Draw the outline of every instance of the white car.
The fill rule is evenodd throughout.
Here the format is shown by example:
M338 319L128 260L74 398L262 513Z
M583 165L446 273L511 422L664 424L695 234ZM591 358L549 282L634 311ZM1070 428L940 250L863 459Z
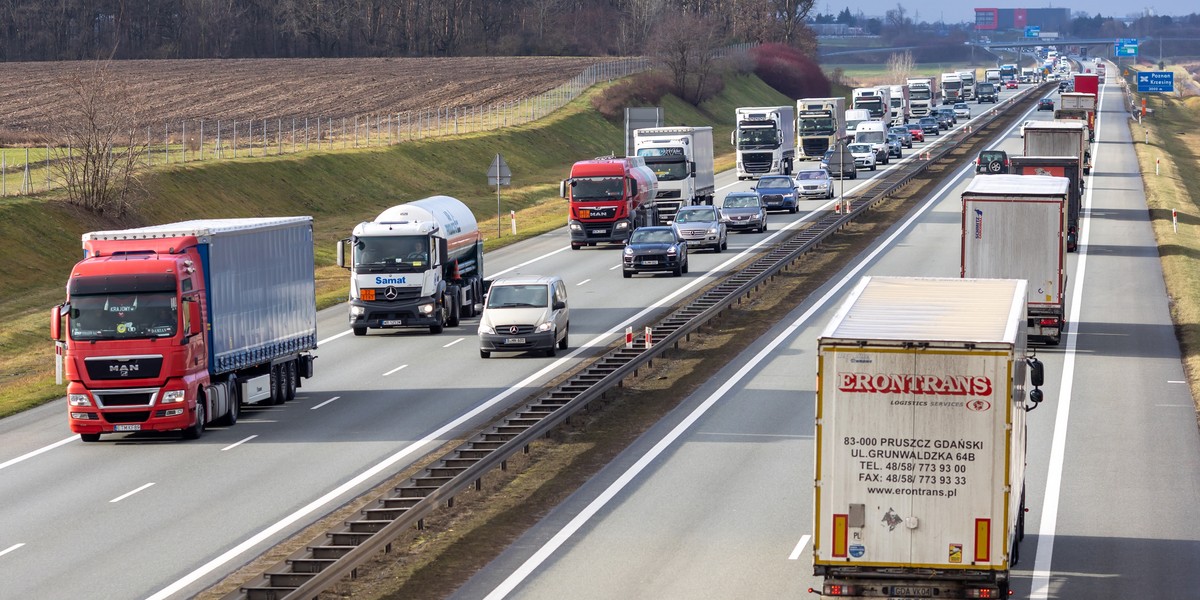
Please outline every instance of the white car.
M876 152L872 144L868 143L854 143L847 146L847 150L854 156L856 168L867 168L872 171L877 170L876 156Z
M956 119L971 119L971 110L969 105L965 103L958 103L953 106Z

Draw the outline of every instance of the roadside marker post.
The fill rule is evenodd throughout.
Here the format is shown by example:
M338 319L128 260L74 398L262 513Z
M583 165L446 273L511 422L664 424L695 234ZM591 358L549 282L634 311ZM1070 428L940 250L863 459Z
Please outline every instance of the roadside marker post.
M1178 231L1177 225L1178 221L1177 216L1177 210L1172 208L1172 213L1173 229L1176 234Z
M652 348L652 342L651 327L647 326L644 331L644 344L646 349Z
M632 327L630 326L626 328L625 337L626 349L633 347L633 336Z

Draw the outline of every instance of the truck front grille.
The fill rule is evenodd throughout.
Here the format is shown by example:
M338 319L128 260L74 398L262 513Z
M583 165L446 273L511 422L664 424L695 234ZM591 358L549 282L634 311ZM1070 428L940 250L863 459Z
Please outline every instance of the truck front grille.
M769 173L771 169L773 155L770 153L743 153L742 158L743 170L748 173Z
M150 416L150 411L133 411L129 412L123 412L101 413L105 421L115 424L122 423L141 423L147 421Z
M91 390L98 406L102 408L115 407L132 407L136 406L151 407L156 397L158 390L153 388L147 389L133 389L102 391Z
M87 358L84 362L89 378L93 380L107 380L155 378L159 376L163 360L162 355L146 355L142 356L126 356L95 358Z
M807 138L802 140L802 147L805 154L809 156L817 156L822 155L828 150L829 144L828 138Z

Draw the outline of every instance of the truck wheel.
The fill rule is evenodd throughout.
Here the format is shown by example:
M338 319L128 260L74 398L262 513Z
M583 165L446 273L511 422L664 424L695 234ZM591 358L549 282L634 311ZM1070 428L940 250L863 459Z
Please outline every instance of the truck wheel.
M97 433L81 433L80 436L81 441L87 443L96 442L100 440L101 434Z
M232 377L223 384L226 388L230 406L228 412L220 418L215 420L214 423L221 426L232 426L236 424L240 413L240 396L239 387L237 383L236 377Z
M285 380L285 401L291 401L295 399L298 380L298 374L295 360L287 362L283 370L286 375Z
M354 336L365 336L367 332L367 328L363 327L359 328L359 327L352 328Z
M447 306L447 314L446 325L452 327L457 327L459 324L459 290L458 286L450 286L447 290L444 296L444 301Z
M438 323L430 326L430 334L440 334L443 332L446 321L445 308L444 305L441 312L440 318Z
M271 368L271 393L270 404L275 405L282 405L286 399L286 391L285 372L281 365L276 365Z
M205 420L204 397L197 398L196 411L196 420L193 425L182 430L181 434L181 438L187 440L194 440L199 438L202 434L205 428Z

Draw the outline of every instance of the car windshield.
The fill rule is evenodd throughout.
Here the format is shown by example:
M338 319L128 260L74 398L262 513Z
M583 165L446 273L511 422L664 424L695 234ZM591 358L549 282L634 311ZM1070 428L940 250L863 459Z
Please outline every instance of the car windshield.
M814 171L804 171L797 173L796 178L800 180L822 180L828 178L828 174L822 170L816 170Z
M85 295L72 295L69 314L70 334L73 340L125 339L175 336L178 320L177 300L173 292L138 292L125 294L113 292L105 294Z
M760 189L791 188L791 183L789 178L784 177L782 178L777 177L773 178L761 178L756 187Z
M968 105L964 103L961 103L954 105L955 110L956 109L969 109Z
M504 285L491 287L488 296L488 308L544 307L548 306L548 289L546 285L540 284L531 284L529 285Z
M680 210L676 216L675 222L682 223L711 222L717 220L715 209L704 207L692 210Z
M727 208L752 208L760 206L760 202L758 197L753 195L731 195L726 197L723 206Z
M634 231L630 239L631 244L656 244L660 243L665 244L670 244L676 242L674 233L668 229L659 229L641 228Z
M848 147L851 153L868 153L872 152L872 147L868 144L852 144Z

